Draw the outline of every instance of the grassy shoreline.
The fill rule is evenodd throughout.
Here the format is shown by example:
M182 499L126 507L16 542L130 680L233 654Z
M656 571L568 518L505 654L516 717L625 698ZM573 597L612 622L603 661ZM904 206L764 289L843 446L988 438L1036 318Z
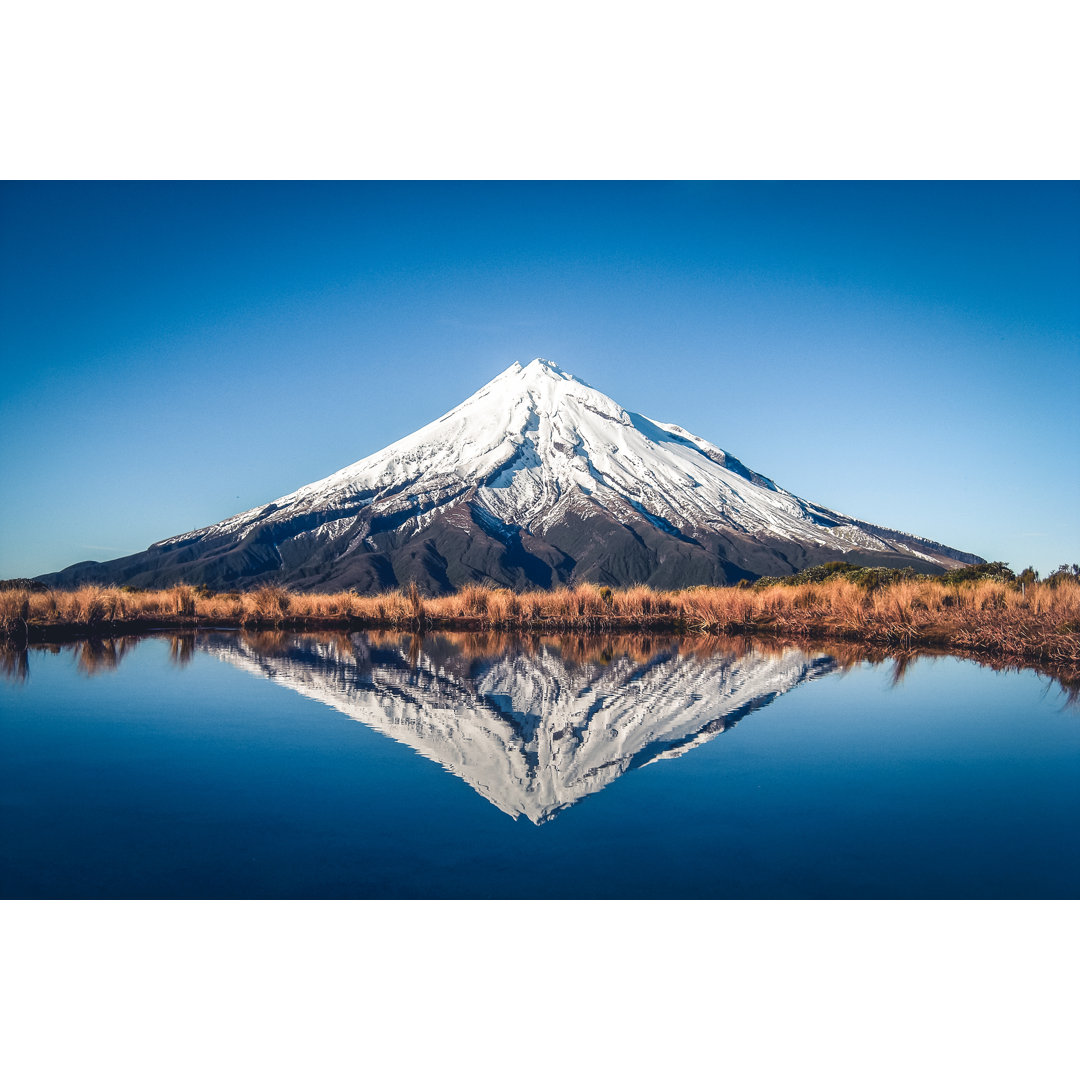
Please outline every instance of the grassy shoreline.
M12 642L47 641L163 629L224 628L278 628L296 630L380 629L551 632L675 632L693 634L783 635L807 641L851 641L891 648L934 648L1080 671L1080 582L1017 584L985 580L948 584L926 579L900 580L877 586L835 578L819 582L754 587L702 587L662 593L641 585L617 590L587 584L544 592L520 593L472 585L446 597L422 597L414 587L376 595L296 593L270 585L244 592L212 594L186 585L143 591L98 586L35 592L19 589L0 590L0 637Z

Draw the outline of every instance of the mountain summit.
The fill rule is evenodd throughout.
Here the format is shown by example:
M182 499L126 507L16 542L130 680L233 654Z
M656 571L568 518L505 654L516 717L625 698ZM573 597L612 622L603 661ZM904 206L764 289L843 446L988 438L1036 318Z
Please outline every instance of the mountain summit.
M931 572L980 560L977 556L837 513L790 494L719 448L679 427L633 413L548 360L536 359L527 365L513 364L454 409L414 433L316 483L210 526L154 544L147 551L105 563L83 562L42 578L55 586L102 581L155 587L183 581L224 589L271 581L304 589L377 591L415 580L426 593L442 593L475 582L522 588L586 581L618 586L641 582L664 588L723 583L794 571L837 558L865 565L909 566Z

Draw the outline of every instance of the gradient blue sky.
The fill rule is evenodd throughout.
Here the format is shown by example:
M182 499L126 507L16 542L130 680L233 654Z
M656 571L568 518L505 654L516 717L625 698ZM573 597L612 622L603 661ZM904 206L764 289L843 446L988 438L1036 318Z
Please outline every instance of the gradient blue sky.
M794 492L849 514L1043 572L1080 557L1080 185L1067 183L419 183L6 183L0 187L2 341L0 577L38 574L86 559L109 559L264 502L361 458L445 412L515 360L546 356L637 412L684 425Z

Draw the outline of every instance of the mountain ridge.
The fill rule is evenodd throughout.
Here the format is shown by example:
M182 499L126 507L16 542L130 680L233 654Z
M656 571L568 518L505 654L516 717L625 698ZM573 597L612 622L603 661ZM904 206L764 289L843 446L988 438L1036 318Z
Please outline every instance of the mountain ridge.
M313 483L222 521L156 542L144 552L103 563L80 563L39 579L58 586L97 581L148 587L184 581L223 589L270 581L307 589L351 588L371 592L415 581L428 593L447 592L473 582L520 588L541 588L587 580L617 586L641 582L664 588L727 583L768 574L784 574L836 558L867 565L904 565L934 573L981 558L933 541L856 519L795 496L720 448L681 427L632 412L552 362L538 357L526 366L514 363L454 408L411 434Z

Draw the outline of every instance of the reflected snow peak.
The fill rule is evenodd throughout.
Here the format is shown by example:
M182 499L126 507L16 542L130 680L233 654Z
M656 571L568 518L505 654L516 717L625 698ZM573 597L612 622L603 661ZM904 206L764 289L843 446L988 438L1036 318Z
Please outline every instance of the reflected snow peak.
M794 649L733 650L672 639L488 638L443 633L421 639L405 635L216 635L200 638L200 647L228 662L319 701L408 746L460 778L504 813L540 824L634 768L681 755L732 727L739 720L804 682L835 670L833 658Z

